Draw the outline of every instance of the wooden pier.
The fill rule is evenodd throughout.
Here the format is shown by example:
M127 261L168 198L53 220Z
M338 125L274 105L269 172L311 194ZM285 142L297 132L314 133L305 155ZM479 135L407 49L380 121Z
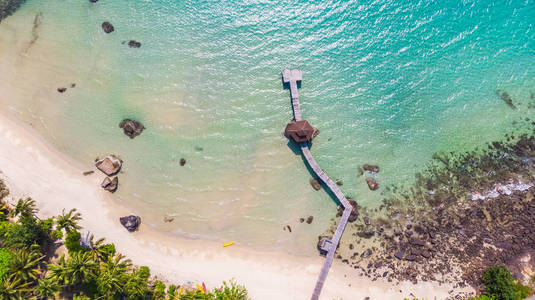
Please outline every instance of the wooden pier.
M343 207L344 211L334 234L332 238L324 243L322 250L327 252L325 261L323 265L314 289L311 300L316 300L318 299L332 263L341 237L344 231L349 217L353 209L352 206L342 193L338 187L325 173L319 166L311 154L308 143L300 143L302 153L307 163L322 182L331 190ZM289 84L294 117L295 121L302 121L299 102L298 89L298 82L302 82L302 74L301 70L282 70L283 83Z

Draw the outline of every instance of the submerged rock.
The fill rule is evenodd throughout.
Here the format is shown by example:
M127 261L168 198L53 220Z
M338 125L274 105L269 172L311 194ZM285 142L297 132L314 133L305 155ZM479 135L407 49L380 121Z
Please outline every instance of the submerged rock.
M366 171L374 173L378 173L380 169L379 170L379 166L376 165L364 164L362 168Z
M120 223L130 232L136 231L139 226L141 223L141 218L138 216L131 215L129 216L121 217L120 219Z
M134 40L130 40L128 43L128 46L131 48L140 48L141 44L141 43Z
M110 33L114 31L114 28L112 24L108 22L103 22L101 26L105 33Z
M116 191L118 187L118 177L111 179L108 177L106 177L101 184L101 187L108 191L112 192L112 193Z
M311 186L316 190L320 190L321 189L321 185L317 179L313 178L311 178L309 182L310 182Z
M95 165L98 169L104 173L109 176L112 176L119 172L122 166L122 161L117 157L113 155L110 155L101 160L98 160Z
M369 177L367 178L366 179L366 183L367 183L369 188L373 191L378 189L379 188L379 184L377 182L374 178Z
M516 109L516 106L515 106L511 97L507 92L502 92L498 90L496 92L500 97L507 105L513 109Z
M124 119L119 125L119 127L123 129L125 135L129 136L132 139L137 136L140 135L145 128L140 122L128 119Z

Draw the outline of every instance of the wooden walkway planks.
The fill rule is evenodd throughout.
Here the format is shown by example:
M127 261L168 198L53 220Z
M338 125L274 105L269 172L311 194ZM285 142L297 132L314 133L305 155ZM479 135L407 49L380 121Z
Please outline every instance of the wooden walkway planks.
M340 240L347 224L348 219L353 209L352 205L348 201L338 187L325 173L319 166L313 157L308 146L308 143L301 143L301 151L308 165L312 168L314 172L334 194L344 208L344 211L334 234L331 240L332 244L327 253L326 258L321 270L312 295L311 300L316 300L318 299L332 263ZM290 91L293 111L295 121L299 121L302 119L298 95L298 87L297 83L302 80L302 74L300 70L285 70L282 72L283 82L290 85Z

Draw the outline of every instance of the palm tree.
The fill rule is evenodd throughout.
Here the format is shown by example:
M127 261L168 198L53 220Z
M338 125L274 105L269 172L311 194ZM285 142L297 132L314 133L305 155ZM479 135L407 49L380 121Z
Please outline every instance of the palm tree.
M55 299L55 294L60 291L61 288L59 284L58 284L53 280L49 278L45 278L47 279L40 279L35 289L35 295L37 299L46 299L50 298Z
M9 276L0 282L0 299L24 299L23 295L25 295L32 290L28 286L31 284L28 282L22 282L21 278L17 278L14 276Z
M120 254L113 257L109 256L105 262L100 263L100 270L99 275L97 279L97 287L99 292L109 298L113 297L113 296L123 292L124 282L125 284L127 273L132 265L131 261Z
M38 275L42 273L38 270L38 264L44 257L41 253L35 250L30 250L26 248L22 248L16 251L10 262L9 269L9 273L13 276L22 280L26 282L27 281L36 280Z
M49 278L54 281L60 284L69 285L84 284L95 278L98 270L98 264L93 259L91 252L73 252L67 261L65 260L64 255L62 255L58 264L50 264L49 269L50 273Z
M93 255L95 260L98 261L105 261L109 258L107 257L114 254L115 253L110 253L110 246L114 249L113 245L104 244L105 239L103 238L97 239L99 240L94 241L94 237L92 234L89 239L89 250Z
M78 224L78 221L82 220L81 219L81 214L77 212L75 208L73 208L67 213L66 214L64 209L62 212L62 215L56 217L57 230L58 229L63 229L67 232L74 230L77 230L81 228Z
M21 215L19 216L24 217L32 216L37 212L36 203L33 199L29 198L25 198L27 199L19 199L12 214L15 216Z

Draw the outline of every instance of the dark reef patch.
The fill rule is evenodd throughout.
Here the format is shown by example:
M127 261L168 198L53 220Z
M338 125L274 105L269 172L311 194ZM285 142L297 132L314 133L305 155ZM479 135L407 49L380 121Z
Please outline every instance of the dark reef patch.
M25 1L26 0L0 0L0 22L5 18L13 14Z
M485 148L463 153L436 153L423 173L416 174L414 183L407 187L390 186L386 188L386 196L378 212L361 209L365 222L352 224L335 257L357 270L362 270L361 275L376 280L380 278L389 281L432 281L452 284L456 287L473 286L477 291L481 286L480 277L485 268L492 265L507 265L522 281L530 280L520 272L527 267L518 263L529 253L535 253L535 142L535 123L531 123L529 118L524 118L516 123L516 134L506 134L502 140L488 143ZM365 257L357 255L368 249L373 251ZM327 235L334 230L337 222L333 222L333 226L328 230Z

